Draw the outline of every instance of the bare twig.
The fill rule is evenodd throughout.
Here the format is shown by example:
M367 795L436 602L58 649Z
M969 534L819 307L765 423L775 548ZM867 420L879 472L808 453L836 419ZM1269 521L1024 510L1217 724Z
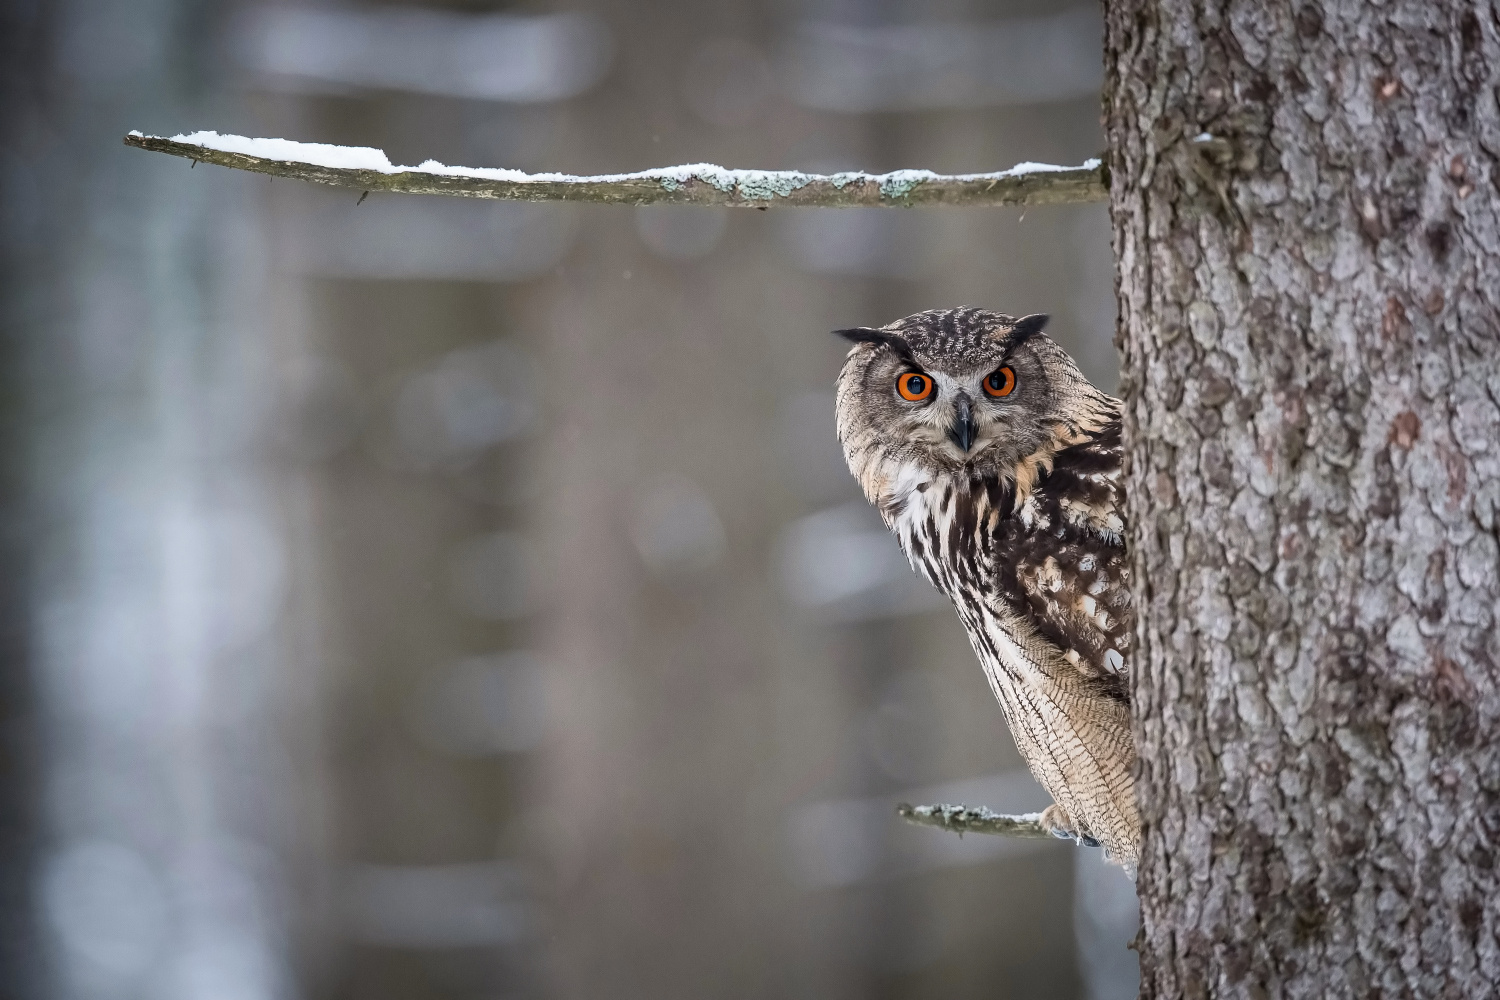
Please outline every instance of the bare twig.
M918 806L902 803L897 806L898 815L914 824L938 827L960 833L981 833L1026 838L1052 838L1051 834L1040 823L1041 814L1009 815L998 814L985 807L975 807L960 805L938 805Z
M1098 159L1073 168L1028 163L995 173L944 175L911 169L876 175L854 172L820 175L789 171L733 170L707 164L665 168L621 175L583 176L444 166L430 161L418 167L392 166L380 150L254 139L205 133L165 138L133 132L123 138L126 145L227 167L360 190L526 201L573 201L637 205L663 203L765 208L774 205L832 207L867 206L905 207L923 205L988 206L1099 202L1107 197L1107 176Z

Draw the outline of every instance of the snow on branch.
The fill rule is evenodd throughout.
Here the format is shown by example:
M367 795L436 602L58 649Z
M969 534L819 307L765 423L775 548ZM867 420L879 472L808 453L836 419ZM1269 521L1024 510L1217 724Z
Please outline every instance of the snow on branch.
M1051 838L1052 834L1045 829L1040 822L1041 814L1008 815L998 814L983 806L945 805L914 806L902 802L897 807L898 815L910 822L919 825L933 826L960 833L982 833L1027 838Z
M125 145L227 167L369 192L382 191L524 201L572 201L634 205L662 203L764 208L774 205L830 207L947 205L964 206L1035 205L1103 201L1107 195L1107 176L1097 158L1074 168L1028 162L994 173L943 175L923 170L900 170L883 174L852 172L821 175L791 171L735 170L704 163L623 174L588 176L449 166L430 160L416 167L392 165L382 150L200 132L167 138L132 132L124 137Z

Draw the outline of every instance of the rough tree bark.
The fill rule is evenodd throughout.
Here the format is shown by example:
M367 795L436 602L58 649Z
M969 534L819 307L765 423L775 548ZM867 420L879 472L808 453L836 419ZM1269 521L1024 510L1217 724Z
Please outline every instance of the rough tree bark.
M1500 991L1500 649L1495 620L1500 601L1500 112L1500 4L1434 0L1108 0L1106 114L1131 469L1129 479L1141 618L1135 697L1145 844L1140 876L1144 997L1489 997Z

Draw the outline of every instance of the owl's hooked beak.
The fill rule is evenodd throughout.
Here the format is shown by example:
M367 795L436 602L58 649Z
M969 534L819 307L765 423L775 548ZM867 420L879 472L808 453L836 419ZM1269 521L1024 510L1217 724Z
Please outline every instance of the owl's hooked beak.
M959 393L956 402L954 423L949 427L948 436L963 454L967 454L977 435L977 425L973 417L971 401L966 394Z

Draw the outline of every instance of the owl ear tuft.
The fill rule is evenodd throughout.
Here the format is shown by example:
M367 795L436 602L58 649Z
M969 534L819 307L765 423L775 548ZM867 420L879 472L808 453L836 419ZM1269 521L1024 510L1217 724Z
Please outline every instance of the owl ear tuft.
M910 363L915 363L909 346L903 338L887 330L873 328L858 327L835 330L834 334L856 343L869 343L887 348L899 357Z
M1018 347L1034 336L1042 332L1051 317L1046 314L1032 314L1017 319L1009 330L1007 339L1011 349Z

